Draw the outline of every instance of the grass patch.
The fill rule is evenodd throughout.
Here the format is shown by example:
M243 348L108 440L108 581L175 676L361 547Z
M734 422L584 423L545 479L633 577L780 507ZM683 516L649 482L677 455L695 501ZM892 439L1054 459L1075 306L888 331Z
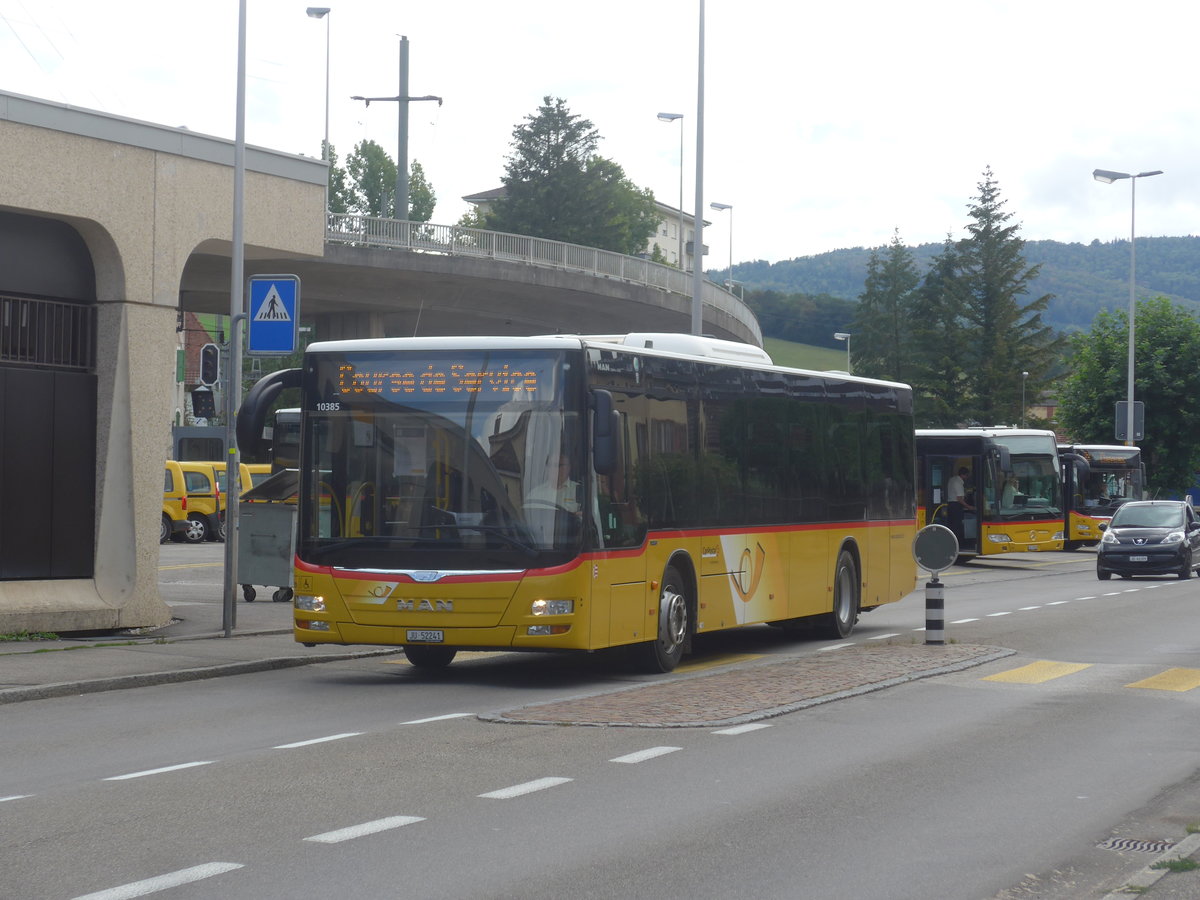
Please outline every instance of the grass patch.
M0 634L0 642L41 641L52 641L59 640L59 635L48 632L36 632L20 631L18 632Z
M1200 868L1200 863L1193 859L1189 858L1178 858L1174 859L1163 860L1152 864L1150 868L1157 869L1167 870L1171 872L1181 872L1192 871Z

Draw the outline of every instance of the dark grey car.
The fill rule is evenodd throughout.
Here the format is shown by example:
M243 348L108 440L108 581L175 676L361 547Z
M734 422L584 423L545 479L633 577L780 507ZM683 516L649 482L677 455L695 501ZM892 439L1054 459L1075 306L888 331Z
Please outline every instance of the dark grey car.
M1097 577L1107 581L1114 573L1126 578L1136 575L1160 575L1175 574L1181 579L1190 577L1194 569L1200 565L1200 522L1190 504L1182 501L1128 501L1116 510L1110 523L1101 526L1103 536L1098 547Z

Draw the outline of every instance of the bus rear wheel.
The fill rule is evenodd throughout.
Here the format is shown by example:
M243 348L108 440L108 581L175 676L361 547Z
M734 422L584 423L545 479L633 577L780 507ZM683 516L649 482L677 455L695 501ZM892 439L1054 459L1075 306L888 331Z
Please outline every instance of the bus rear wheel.
M450 664L456 655L456 650L444 647L425 645L404 645L403 651L409 663L415 667L429 669L445 668Z
M857 621L860 607L860 583L857 565L852 554L847 550L842 550L838 558L833 587L833 610L818 618L818 629L825 638L841 639L850 635Z
M658 607L657 626L658 632L655 640L639 645L636 650L636 662L639 670L651 673L666 673L675 669L682 657L692 629L692 615L684 582L678 570L673 566L667 566L662 577Z

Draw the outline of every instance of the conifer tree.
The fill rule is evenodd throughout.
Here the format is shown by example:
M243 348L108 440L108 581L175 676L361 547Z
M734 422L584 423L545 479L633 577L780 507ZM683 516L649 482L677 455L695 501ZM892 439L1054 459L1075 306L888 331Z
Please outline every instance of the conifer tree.
M908 383L913 375L912 352L913 307L921 280L912 251L901 242L898 229L885 251L872 250L868 263L866 279L852 325L854 371L858 374Z
M997 184L989 166L978 186L980 192L968 209L973 221L967 227L969 236L958 241L954 293L961 299L966 354L964 371L968 408L962 411L984 425L1014 424L1020 420L1022 384L1034 396L1043 387L1063 348L1063 339L1041 319L1053 295L1048 294L1026 301L1041 266L1027 266L1022 255L1024 240L1019 237L1019 224L1009 224L1013 214L1005 211Z

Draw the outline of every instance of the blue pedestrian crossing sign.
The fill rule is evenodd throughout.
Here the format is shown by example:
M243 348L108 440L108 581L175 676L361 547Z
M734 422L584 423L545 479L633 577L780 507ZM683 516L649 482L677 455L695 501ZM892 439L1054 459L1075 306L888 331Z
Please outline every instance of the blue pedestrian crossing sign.
M298 323L298 311L300 291L299 277L295 275L262 275L249 278L249 298L247 356L286 356L297 350Z

